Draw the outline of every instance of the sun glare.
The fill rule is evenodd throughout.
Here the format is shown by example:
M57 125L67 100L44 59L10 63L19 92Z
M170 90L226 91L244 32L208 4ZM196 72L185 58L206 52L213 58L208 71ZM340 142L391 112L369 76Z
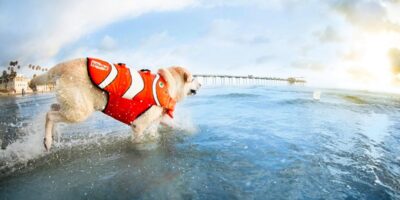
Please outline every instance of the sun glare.
M390 91L393 86L392 84L395 77L391 69L391 65L388 53L390 49L394 47L394 38L388 33L383 33L377 34L365 33L355 39L350 43L351 49L351 58L347 59L343 62L352 85L357 85L356 87L364 89L384 91Z

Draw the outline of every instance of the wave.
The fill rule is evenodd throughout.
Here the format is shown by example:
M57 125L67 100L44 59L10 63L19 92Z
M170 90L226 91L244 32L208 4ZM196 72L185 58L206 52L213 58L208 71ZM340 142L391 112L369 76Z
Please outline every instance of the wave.
M168 135L170 139L175 140L170 137L179 137L187 135L192 135L197 132L197 128L192 121L189 113L182 109L176 117L173 124L174 128L159 128L155 126L150 127L145 133L154 133L158 137L152 138L148 138L148 143L141 145L133 145L131 142L131 129L124 125L117 123L114 126L114 120L106 121L110 128L106 129L102 129L98 127L90 120L82 124L70 125L66 125L60 124L54 136L53 145L52 149L48 152L43 148L44 124L44 114L38 116L28 122L20 122L28 126L18 126L21 135L4 149L0 150L0 179L10 175L30 170L39 167L45 163L58 163L62 160L71 160L83 154L90 154L94 152L116 152L128 148L134 148L138 150L151 150L158 147L158 143L162 140L165 142L165 135ZM15 126L15 124L9 123L8 126Z
M297 105L301 104L299 105L310 104L318 103L320 104L324 102L317 101L310 99L291 99L289 100L282 100L277 102L278 105Z
M342 96L342 98L349 102L357 104L367 104L368 102L361 97L357 96L349 95L346 95Z
M258 97L262 96L257 94L241 93L230 93L228 94L220 94L211 96L211 97L222 98L242 98L254 97Z
M36 120L31 121L27 127L20 127L20 131L23 135L11 143L4 149L0 151L0 177L4 177L21 170L34 168L40 166L40 163L47 163L56 157L58 158L67 152L71 151L71 149L76 149L80 151L89 149L95 146L100 146L106 144L113 144L126 140L127 142L130 134L119 131L115 132L92 133L88 134L86 133L74 134L73 137L69 137L61 138L61 142L55 138L52 150L48 152L43 148L43 140L44 132L43 127L44 123L42 119L45 117L37 117Z

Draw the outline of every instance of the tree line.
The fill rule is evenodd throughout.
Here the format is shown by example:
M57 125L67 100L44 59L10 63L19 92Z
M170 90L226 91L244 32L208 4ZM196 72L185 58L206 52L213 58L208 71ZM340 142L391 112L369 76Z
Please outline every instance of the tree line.
M24 67L21 67L21 66L17 60L15 61L11 61L10 60L9 65L5 71L4 69L2 75L0 78L1 78L7 81L10 80L11 80L16 77L17 73L17 71L23 70ZM38 65L29 64L27 67L31 70L37 71L41 71L43 72L48 71L48 68L42 67Z

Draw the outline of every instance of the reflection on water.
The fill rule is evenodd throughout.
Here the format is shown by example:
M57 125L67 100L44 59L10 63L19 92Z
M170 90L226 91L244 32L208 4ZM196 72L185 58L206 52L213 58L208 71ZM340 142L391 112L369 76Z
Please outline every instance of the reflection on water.
M156 148L139 148L131 144L129 128L99 113L91 117L87 122L58 128L58 132L62 133L61 140L49 154L43 151L42 142L45 110L55 101L52 95L22 97L1 99L1 136L5 149L0 151L0 199L17 199L29 197L36 199L211 199L400 199L400 117L398 97L388 95L343 91L323 91L320 101L313 101L311 89L303 88L272 87L267 88L205 89L197 96L188 99L176 110L177 129L160 129L162 136Z

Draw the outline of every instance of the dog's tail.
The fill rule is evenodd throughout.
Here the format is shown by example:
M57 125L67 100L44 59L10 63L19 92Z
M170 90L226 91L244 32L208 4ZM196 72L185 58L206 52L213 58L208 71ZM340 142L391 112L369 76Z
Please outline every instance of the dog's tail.
M36 86L48 84L55 84L57 78L61 76L63 69L63 65L57 65L53 67L52 67L49 71L43 74L36 76L34 76L32 80L29 82L29 86L33 91L37 91L37 90Z

